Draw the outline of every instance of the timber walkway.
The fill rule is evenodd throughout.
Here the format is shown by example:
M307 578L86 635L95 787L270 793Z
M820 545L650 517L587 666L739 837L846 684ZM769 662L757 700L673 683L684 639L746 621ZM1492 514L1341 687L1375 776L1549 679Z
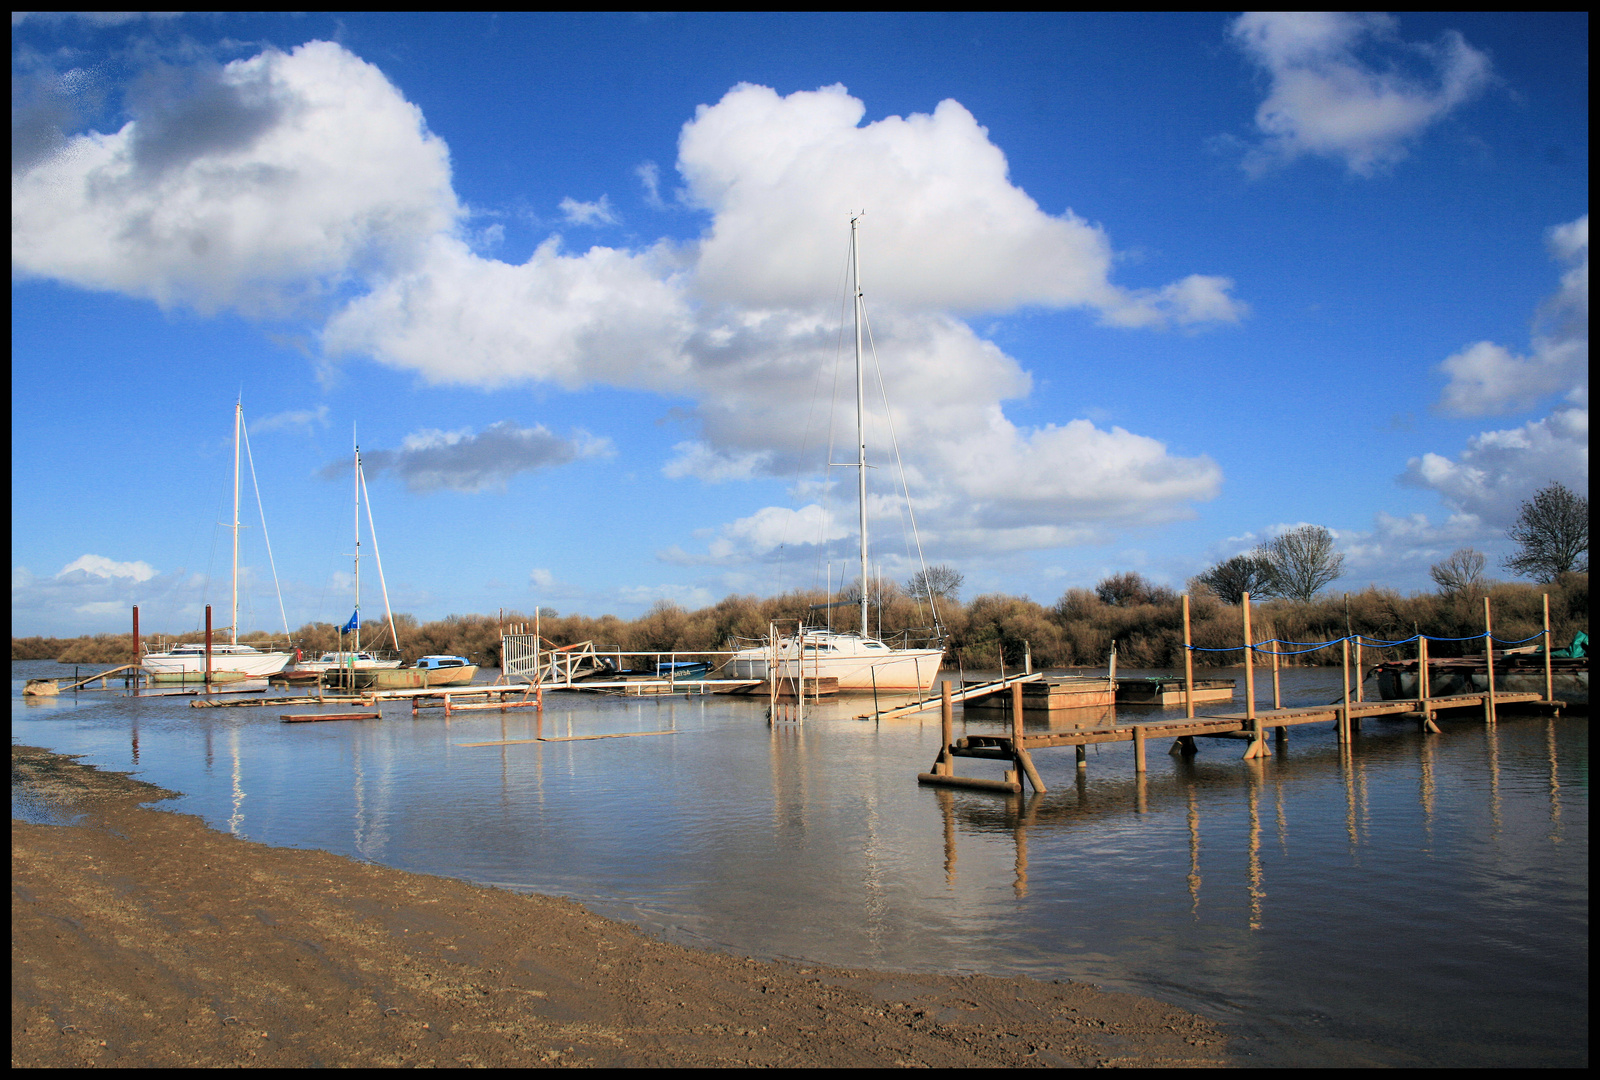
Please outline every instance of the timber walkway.
M1185 718L1036 734L1024 733L1021 679L1012 686L1011 730L1008 735L973 735L953 739L953 696L947 683L941 685L941 748L930 772L918 773L919 783L1020 793L1024 775L1036 792L1047 791L1031 759L1030 750L1075 746L1078 768L1087 768L1086 748L1089 744L1132 742L1137 773L1146 772L1146 746L1150 739L1174 739L1171 754L1193 754L1197 738L1246 741L1245 761L1271 756L1266 733L1273 730L1281 746L1291 726L1333 722L1338 742L1347 746L1365 718L1392 717L1416 720L1424 732L1438 732L1438 713L1480 709L1485 723L1494 725L1499 706L1546 708L1557 715L1567 703L1555 697L1551 669L1548 595L1544 601L1544 629L1526 641L1545 638L1545 692L1501 692L1495 689L1494 644L1517 645L1523 642L1499 642L1493 637L1489 599L1484 600L1487 687L1485 691L1433 696L1426 676L1418 680L1418 698L1362 702L1359 651L1363 643L1387 648L1416 643L1419 672L1428 672L1428 637L1421 635L1399 641L1374 641L1357 635L1316 643L1251 640L1249 595L1242 597L1244 642L1229 649L1196 649L1190 638L1189 596L1183 597L1186 687L1193 687L1193 652L1245 651L1245 710L1197 717L1192 694L1186 695ZM1337 646L1342 649L1343 700L1323 706L1281 707L1277 678L1279 657ZM1004 760L1012 764L1001 781L955 775L957 758ZM1257 708L1254 672L1257 653L1272 656L1274 708ZM1356 643L1358 675L1352 695L1350 643ZM1289 652L1272 647L1289 645L1310 647Z

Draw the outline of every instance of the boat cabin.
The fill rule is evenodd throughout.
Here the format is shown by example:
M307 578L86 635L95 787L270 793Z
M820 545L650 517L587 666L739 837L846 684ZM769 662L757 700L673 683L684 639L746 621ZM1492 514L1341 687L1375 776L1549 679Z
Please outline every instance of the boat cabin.
M470 662L465 656L430 655L419 658L414 666L419 669L441 669L468 666Z

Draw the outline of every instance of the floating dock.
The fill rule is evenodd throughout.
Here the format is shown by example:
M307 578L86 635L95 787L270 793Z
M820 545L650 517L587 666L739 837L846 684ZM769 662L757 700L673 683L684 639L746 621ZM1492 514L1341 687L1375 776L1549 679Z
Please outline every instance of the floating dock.
M1116 703L1132 705L1175 706L1185 704L1186 681L1180 676L1118 679L1116 689ZM1237 681L1233 679L1194 680L1193 687L1193 701L1198 704L1232 701L1235 694Z
M1116 684L1109 678L1066 676L1043 676L1035 680L1018 684L964 683L962 688L968 692L963 701L963 708L970 713L992 713L998 716L1010 715L1015 696L1009 686L1020 685L1023 714L1044 714L1064 710L1074 710L1113 705L1116 700Z

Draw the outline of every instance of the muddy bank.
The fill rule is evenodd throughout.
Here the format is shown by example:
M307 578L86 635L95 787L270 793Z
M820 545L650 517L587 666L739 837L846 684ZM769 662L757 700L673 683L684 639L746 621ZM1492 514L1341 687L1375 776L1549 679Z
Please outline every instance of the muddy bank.
M321 852L267 847L210 830L196 817L140 808L171 794L122 774L101 772L45 750L12 747L13 786L72 826L12 821L12 1066L503 1066L524 1065L665 1066L720 1065L822 1066L1211 1065L1227 1063L1225 1040L1209 1021L1157 1001L1076 984L974 976L908 975L767 962L667 944L566 901L388 869Z

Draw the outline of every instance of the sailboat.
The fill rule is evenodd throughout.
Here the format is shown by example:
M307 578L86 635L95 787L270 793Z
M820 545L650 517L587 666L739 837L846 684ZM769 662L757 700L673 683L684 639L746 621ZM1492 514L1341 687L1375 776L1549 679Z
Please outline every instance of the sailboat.
M856 217L851 218L850 254L854 319L858 461L846 464L857 469L860 579L860 630L843 632L802 626L796 635L781 637L765 645L737 651L728 665L732 678L835 679L840 690L927 692L935 682L943 660L942 642L931 648L894 648L870 634L867 494L866 489L865 387L863 357L863 295L860 285Z
M364 482L358 443L354 450L355 515L354 520L354 611L348 622L339 629L341 634L350 633L354 634L350 648L323 652L317 659L300 661L287 674L290 679L309 679L331 671L362 672L377 669L397 669L402 661L397 653L381 653L376 650L363 650L360 641L360 573L361 547L361 512L363 500ZM398 644L385 586L384 591L386 613L396 648ZM366 501L369 525L371 525L370 499ZM376 552L375 530L371 530Z
M230 642L210 645L210 680L220 682L266 678L282 671L295 656L289 651L262 651L238 641L238 587L239 513L239 452L242 427L242 401L236 401L235 415L233 488L234 492L233 521L232 607L229 630ZM207 647L204 642L175 644L158 651L146 652L141 661L152 681L160 683L202 682L207 679Z

